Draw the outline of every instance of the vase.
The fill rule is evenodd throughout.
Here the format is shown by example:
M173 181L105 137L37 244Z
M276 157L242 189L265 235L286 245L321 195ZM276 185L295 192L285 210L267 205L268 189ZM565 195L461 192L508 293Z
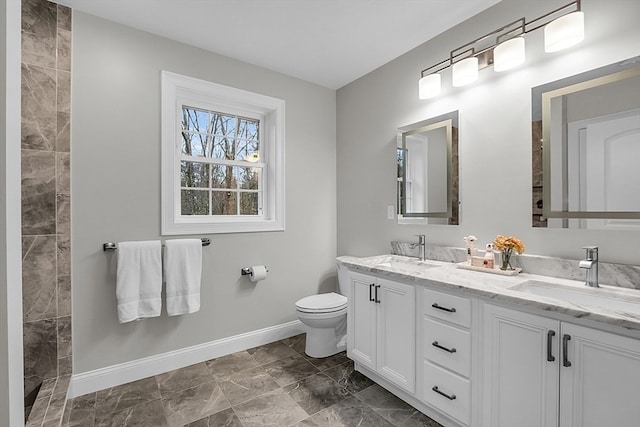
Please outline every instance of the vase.
M513 270L515 269L511 266L510 261L513 251L512 249L504 249L506 250L502 251L501 258L501 264L500 269L503 270Z

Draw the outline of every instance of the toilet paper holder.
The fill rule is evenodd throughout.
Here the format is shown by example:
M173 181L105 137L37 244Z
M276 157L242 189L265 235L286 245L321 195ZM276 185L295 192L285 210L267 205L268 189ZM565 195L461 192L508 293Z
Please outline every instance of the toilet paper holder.
M251 267L246 267L241 269L241 275L251 275ZM269 272L268 267L267 269L265 265L265 268L266 272Z

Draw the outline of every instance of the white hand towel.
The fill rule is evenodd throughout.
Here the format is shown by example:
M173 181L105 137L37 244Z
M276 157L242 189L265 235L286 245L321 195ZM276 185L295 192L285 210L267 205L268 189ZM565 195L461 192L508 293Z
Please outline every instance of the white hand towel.
M198 239L175 239L165 241L165 273L167 304L167 312L169 316L193 313L198 311L200 307L200 292L202 261L202 241Z
M140 241L136 242L118 242L116 295L117 299L118 319L120 323L124 323L143 318L160 316L161 307L162 277L161 241Z

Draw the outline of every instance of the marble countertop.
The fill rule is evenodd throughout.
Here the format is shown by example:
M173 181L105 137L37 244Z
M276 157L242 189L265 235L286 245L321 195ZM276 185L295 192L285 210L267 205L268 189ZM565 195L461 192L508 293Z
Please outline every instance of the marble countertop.
M394 255L380 255L362 258L347 256L337 257L338 269L343 266L352 271L375 274L380 277L421 285L427 285L432 289L453 292L459 291L486 299L521 306L543 311L622 328L635 334L640 333L640 314L579 303L527 293L512 289L528 281L537 281L566 286L577 292L596 293L610 299L634 302L640 304L640 291L604 285L596 289L585 287L583 282L534 274L523 273L513 276L506 276L484 272L461 269L454 263L429 260L421 262L416 258Z

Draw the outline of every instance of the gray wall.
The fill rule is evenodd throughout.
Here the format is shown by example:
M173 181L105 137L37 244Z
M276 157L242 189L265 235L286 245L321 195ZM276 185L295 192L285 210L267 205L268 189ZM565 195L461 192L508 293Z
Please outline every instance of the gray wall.
M23 406L22 351L21 257L20 242L20 48L20 2L7 1L0 4L0 83L0 130L0 241L0 425L11 427L23 426L24 422Z
M522 16L532 20L567 1L504 0L502 2L337 91L338 255L360 256L388 253L390 240L415 240L414 234L426 234L429 244L462 247L464 235L475 234L483 245L499 234L516 235L524 241L528 253L578 259L584 255L582 245L599 244L601 260L640 265L640 233L624 231L533 229L531 225L531 88L561 78L640 54L640 26L636 23L640 12L640 2L632 0L586 0L582 2L585 15L585 41L573 48L553 54L544 54L542 29L526 36L526 62L519 68L499 74L489 68L481 71L478 82L462 88L452 88L450 70L443 72L443 94L431 100L419 100L417 94L420 71L448 57L449 51ZM386 206L395 204L396 195L395 134L396 128L455 110L460 114L459 144L461 213L459 226L427 226L397 225L396 221L386 219Z
M74 11L72 99L72 163L72 250L74 375L88 371L295 320L295 301L303 296L335 290L336 220L336 104L334 91ZM168 318L165 313L160 317L122 325L117 323L115 295L115 254L102 252L102 242L113 241L160 239L160 73L162 69L279 98L286 100L286 232L211 235L212 245L203 249L202 309L196 314ZM254 264L266 264L270 271L268 279L255 285L240 275L240 268Z

